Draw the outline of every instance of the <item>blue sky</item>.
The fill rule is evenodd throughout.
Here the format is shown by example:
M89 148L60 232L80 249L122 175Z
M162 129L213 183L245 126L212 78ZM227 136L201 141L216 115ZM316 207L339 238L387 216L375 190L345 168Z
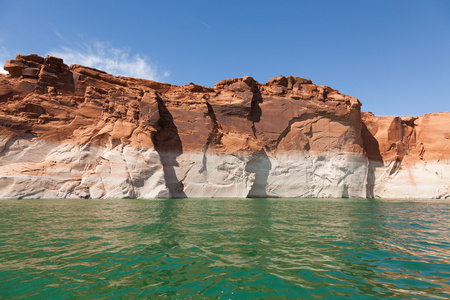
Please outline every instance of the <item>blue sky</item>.
M360 99L363 111L371 111L378 115L419 115L432 112L450 111L450 28L450 1L379 0L375 1L326 0L306 1L213 1L27 1L0 1L0 60L4 62L19 53L53 54L62 57L68 64L79 63L105 70L113 74L153 79L180 85L193 83L209 86L225 78L251 76L261 83L279 75L293 75L308 78L318 85L327 85Z

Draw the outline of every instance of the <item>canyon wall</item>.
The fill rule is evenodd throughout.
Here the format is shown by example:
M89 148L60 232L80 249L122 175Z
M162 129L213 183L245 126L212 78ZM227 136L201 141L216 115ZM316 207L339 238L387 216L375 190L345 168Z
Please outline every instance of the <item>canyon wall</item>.
M249 77L222 80L212 88L192 84L179 86L147 80L114 76L99 70L79 65L66 66L59 57L31 55L16 55L16 60L7 61L4 68L10 75L0 75L0 198L157 198L180 197L318 197L450 198L449 169L450 137L449 113L431 114L415 118L376 117L369 113L361 113L359 100L326 86L318 86L304 78L279 76L261 84Z

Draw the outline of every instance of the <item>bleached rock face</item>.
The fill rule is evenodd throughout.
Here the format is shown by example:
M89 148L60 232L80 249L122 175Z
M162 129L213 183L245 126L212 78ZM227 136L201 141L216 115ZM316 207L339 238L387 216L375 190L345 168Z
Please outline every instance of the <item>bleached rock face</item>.
M279 154L269 158L272 166L268 174L267 183L265 190L261 188L255 188L250 195L260 197L266 195L270 197L328 197L341 198L356 197L360 198L365 197L366 190L367 166L367 161L364 155L352 153L341 153L332 152L320 154L290 153Z
M376 182L375 181L374 196L378 198L419 199L450 199L450 161L421 161L410 165L396 166L392 163L376 168L375 172Z
M369 113L361 113L359 100L326 86L316 86L311 80L293 76L272 78L262 85L249 76L219 81L213 89L192 84L180 86L133 78L117 77L95 69L78 65L66 66L60 58L31 54L18 56L4 65L10 75L0 75L0 198L84 198L253 197L320 197L449 198L450 127L448 113L427 115L419 117L376 117Z
M185 153L177 158L178 167L174 167L177 179L167 184L171 183L175 186L174 197L219 198L246 198L254 180L254 174L246 170L246 166L249 159L248 157L238 157L231 155L218 155L210 153L201 154L190 152L192 153Z
M0 167L0 198L166 198L170 196L166 187L162 168L158 153L153 149L141 151L129 146L120 145L113 149L94 147L82 147L72 144L57 145L48 143L46 149L54 148L45 152L39 141L28 144L19 139L12 143L8 152L8 161L1 159L3 163ZM27 154L33 158L33 162L25 161L20 149L25 146Z
M173 197L217 198L276 197L365 197L366 193L367 161L364 155L351 153L330 153L316 154L301 152L294 152L279 154L268 154L262 151L252 155L242 156L207 153L203 155L196 153L185 153L177 157L170 153L166 154L176 161L172 171L167 171L172 177L166 178L168 186L172 186L171 193Z

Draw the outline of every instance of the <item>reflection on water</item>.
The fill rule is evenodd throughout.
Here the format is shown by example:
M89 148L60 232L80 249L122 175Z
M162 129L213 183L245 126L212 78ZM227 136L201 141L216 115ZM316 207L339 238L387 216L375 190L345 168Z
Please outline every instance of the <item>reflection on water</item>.
M174 298L248 299L274 296L278 299L299 298L373 297L378 298L417 299L425 298L446 299L450 296L450 203L443 201L381 201L357 199L234 199L222 200L200 199L172 199L168 200L6 200L0 201L0 298L83 298L88 297L111 298L152 298L159 296Z

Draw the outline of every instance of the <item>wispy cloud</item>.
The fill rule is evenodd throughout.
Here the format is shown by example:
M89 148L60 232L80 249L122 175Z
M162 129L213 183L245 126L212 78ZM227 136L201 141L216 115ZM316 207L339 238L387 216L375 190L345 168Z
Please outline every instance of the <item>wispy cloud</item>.
M171 75L167 72L160 72L157 66L149 62L147 57L137 54L132 55L129 49L121 49L113 47L107 43L95 41L90 43L85 42L83 43L72 44L68 46L63 46L50 52L51 55L62 58L66 64L79 64L95 68L109 73L115 75L148 79L155 80L160 80ZM55 33L62 39L64 38L59 33Z
M6 60L11 59L10 54L4 46L0 46L0 73L4 74L8 74L8 72L7 71L3 69L4 64Z
M199 19L192 16L190 16L192 19L198 22L204 26L208 28L210 28L212 27L208 24Z
M66 46L62 46L49 52L51 55L63 58L64 62L69 65L72 64L79 64L99 69L114 75L141 78L160 81L170 76L169 72L165 70L161 71L155 64L151 63L147 57L137 54L132 54L131 50L112 47L109 43L102 42L98 41L88 42L81 36L82 42L74 42L73 40L65 39L60 33L55 30L54 32ZM0 45L0 73L9 74L3 67L5 61L13 58L10 52L5 47Z

